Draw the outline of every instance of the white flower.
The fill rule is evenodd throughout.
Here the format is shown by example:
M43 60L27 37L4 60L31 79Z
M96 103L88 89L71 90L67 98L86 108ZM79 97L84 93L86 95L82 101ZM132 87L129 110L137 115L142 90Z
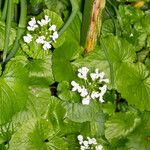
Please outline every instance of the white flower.
M99 76L102 80L104 78L105 74L106 73L102 72L100 74L99 72Z
M78 135L77 138L79 141L83 141L83 136L82 135Z
M81 146L80 149L81 150L86 150L86 147L85 146Z
M107 89L107 85L103 85L103 86L99 88L101 90L101 94L105 95L104 94L106 93Z
M79 91L81 91L80 94L81 97L84 97L88 95L88 90L83 86L81 90Z
M90 103L90 96L88 95L87 97L82 99L82 104L85 105L89 105Z
M23 38L26 43L30 43L31 42L33 37L31 36L33 35L28 34L27 35L23 37Z
M90 76L93 81L94 81L99 78L99 73L98 69L95 69L95 73L91 73Z
M45 38L45 36L40 36L36 39L36 43L40 44L44 44L45 40L44 42Z
M109 79L100 79L99 82L101 83L102 82L109 83Z
M83 141L83 145L86 147L90 146L89 145L88 141L84 140L86 141Z
M103 103L105 102L103 98L103 94L101 92L99 96L99 100L102 104Z
M80 91L81 89L80 85L74 81L72 81L71 84L73 86L72 91Z
M102 148L102 145L98 145L94 148L97 150L102 150L103 146Z
M91 94L91 98L94 99L98 98L99 96L99 92L97 91L95 92L94 90Z
M50 49L52 47L50 42L44 41L43 45L43 49L46 50Z
M37 27L38 29L38 24L37 26L35 18L31 18L31 21L28 22L29 26L27 26L27 29L30 31L34 31Z
M56 29L56 25L51 25L49 29L51 31L55 31Z
M87 78L87 74L89 70L87 67L81 67L83 68L79 68L78 71L78 77L86 80Z
M58 34L56 30L51 37L54 42L56 42L57 37L58 39Z
M91 139L92 144L96 145L97 143L96 139L94 138Z
M40 26L43 26L49 23L51 20L49 17L50 16L45 15L45 19L41 19L41 21L37 20L39 21L37 21Z

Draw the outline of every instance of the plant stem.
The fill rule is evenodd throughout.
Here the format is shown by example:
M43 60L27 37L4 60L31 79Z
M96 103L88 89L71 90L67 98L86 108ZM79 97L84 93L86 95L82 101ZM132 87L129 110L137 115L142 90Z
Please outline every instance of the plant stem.
M9 45L9 39L11 27L12 14L12 10L13 6L12 7L13 3L12 0L9 0L8 3L8 8L7 17L5 29L5 31L6 29L5 34L6 32L4 45L3 62L4 62L6 57Z
M24 33L26 27L26 23L27 19L26 20L27 16L27 1L25 0L20 0L21 2L21 13L20 17L19 22L17 33L17 34L14 45L10 53L6 59L6 61L7 61L13 57L19 47L19 41L22 36Z
M68 27L72 21L75 17L78 11L78 7L75 1L76 0L70 0L72 7L72 12L69 18L63 27L59 32L59 36L64 33L64 32Z
M101 14L103 9L105 5L105 0L87 0L89 1L85 1L84 11L83 20L82 28L81 43L82 45L85 49L85 53L87 54L91 52L93 50L97 40L97 38L100 33L101 24L102 20Z
M5 1L2 13L1 21L5 21L8 7L8 0L5 0Z

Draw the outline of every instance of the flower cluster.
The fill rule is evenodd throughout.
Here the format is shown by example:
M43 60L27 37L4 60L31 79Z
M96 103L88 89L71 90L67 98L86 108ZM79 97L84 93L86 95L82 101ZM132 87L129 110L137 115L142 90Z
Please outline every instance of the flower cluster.
M41 44L44 50L47 50L51 48L52 46L52 44L54 41L55 43L58 37L58 34L56 30L56 25L52 24L51 23L51 18L50 20L49 16L45 15L45 17L43 19L35 21L37 20L35 18L31 18L31 19L28 23L27 30L28 28L28 32L27 35L23 37L25 43L26 42L28 44L33 41L34 41L38 44ZM31 31L31 35L30 33Z
M87 137L87 141L86 139L85 141L82 135L78 135L77 138L79 142L80 146L80 150L84 150L93 149L98 150L102 150L103 146L102 148L102 145L99 145L96 140L97 139L93 138Z
M84 80L85 81L84 83L86 84L82 85L81 85L75 81L72 81L71 83L72 87L72 91L75 91L79 93L82 98L82 104L85 105L89 105L91 101L91 100L95 100L98 99L102 104L104 101L103 97L107 90L107 84L109 83L109 79L106 79L105 77L105 73L103 72L99 72L99 70L97 69L95 69L95 72L91 73L89 73L89 69L87 67L83 67L78 69L78 77Z

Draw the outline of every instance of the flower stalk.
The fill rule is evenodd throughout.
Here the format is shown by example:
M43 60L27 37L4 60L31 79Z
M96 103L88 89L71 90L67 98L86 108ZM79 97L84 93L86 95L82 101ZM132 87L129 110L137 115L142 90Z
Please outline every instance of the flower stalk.
M90 53L93 49L97 41L97 37L99 36L100 32L101 24L102 20L101 13L102 15L102 11L105 6L105 0L87 0L89 1L85 1L84 12L83 16L83 20L81 37L81 44L84 48L85 49L85 53Z

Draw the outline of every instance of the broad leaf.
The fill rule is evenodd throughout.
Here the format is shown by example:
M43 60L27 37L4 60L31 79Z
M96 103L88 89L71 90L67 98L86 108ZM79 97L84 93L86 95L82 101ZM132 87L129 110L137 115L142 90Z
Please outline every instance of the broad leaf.
M87 121L91 121L95 119L96 115L100 110L100 102L98 102L94 101L96 102L91 102L90 105L85 106L85 105L80 104L76 103L73 104L69 103L64 103L64 105L66 109L67 116L66 117L75 122L79 122L82 123Z
M27 98L28 96L28 73L26 69L25 70L25 65L21 62L18 61L18 62L14 60L15 61L10 61L6 66L5 70L0 78L0 124L2 124L10 120L13 115L17 112L21 110L25 107Z
M21 128L12 136L9 147L10 150L31 150L46 150L50 149L53 150L55 149L62 150L60 149L67 150L67 145L63 138L58 137L53 128L50 122L47 121L42 119L29 119L27 123L23 124Z
M52 72L52 67L51 56L49 55L47 56L46 57L46 58L42 60L31 60L27 65L28 70L29 68L29 73L30 85L38 86L47 87L53 83L54 81L53 75Z
M128 135L128 140L129 140L127 144L128 150L148 150L150 147L150 139L149 141L150 133L150 112L143 112L142 116L141 116L142 118L140 126L138 126L138 127L129 137Z
M35 87L30 86L29 89L30 87L30 93L28 98L28 102L27 109L31 115L32 114L34 116L40 116L45 117L45 116L48 111L50 102L51 102L51 97L50 90L49 88L45 88Z
M133 105L142 110L150 110L150 81L149 72L143 64L139 63L138 64L132 65L127 66L127 65L122 68L122 71L123 73L120 72L118 75L117 88L121 94L123 98L125 98L128 102L128 103Z
M67 80L65 81L71 80L75 78L75 74L71 65L70 61L74 60L78 55L80 51L79 52L80 48L79 45L77 43L73 42L69 41L71 42L66 42L61 46L59 48L55 49L52 60L53 64L52 69L53 67L53 72L55 80L59 82L63 80Z
M60 130L62 123L63 125L63 121L65 117L66 111L62 104L62 102L58 99L54 97L51 97L51 100L49 104L48 118L55 128L59 128Z
M71 91L71 84L70 83L66 81L61 81L63 82L60 82L57 88L58 93L57 91L57 93L59 98L64 101L73 102L80 102L81 100L81 99L80 95L76 92Z
M136 113L130 112L122 113L120 112L115 114L109 118L105 125L106 126L105 135L108 140L111 141L116 138L121 138L125 137L134 130L139 123L140 123L140 119L137 115Z

